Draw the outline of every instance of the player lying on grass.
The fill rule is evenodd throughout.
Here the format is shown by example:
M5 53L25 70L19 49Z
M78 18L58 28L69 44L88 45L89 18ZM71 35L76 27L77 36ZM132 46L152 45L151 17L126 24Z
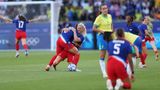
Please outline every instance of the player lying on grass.
M67 52L68 55L68 53L72 55L71 56L69 55L70 57L69 58L72 56L74 56L75 60L76 58L78 59L80 54L79 53L77 47L76 48L72 42L83 42L85 34L86 34L86 29L84 24L82 23L78 23L80 24L76 25L76 28L64 28L62 32L60 37L58 38L57 42L56 51L56 55L51 58L53 59L51 59L49 64L47 66L45 70L48 71L49 71L50 68L53 64L53 66L56 70L56 65L64 58L66 58L61 56L62 55L64 55L62 54ZM70 59L68 59L69 62Z
M125 41L125 35L123 29L117 29L116 33L117 39L110 41L108 45L108 57L106 71L108 75L108 78L106 82L108 90L114 90L112 89L119 90L121 86L122 87L126 89L131 89L131 82L126 70L127 62L128 59L128 62L131 68L132 74L133 77L134 73L132 58L132 51L131 47L132 48L130 44L126 39Z
M30 23L31 22L39 20L39 18L30 20L28 20L22 15L18 15L17 18L12 20L3 16L0 15L0 19L2 19L7 23L14 23L16 26L15 37L15 41L16 55L17 59L19 56L19 45L20 39L25 50L25 55L28 56L28 46L26 42L27 35L26 32L26 24Z

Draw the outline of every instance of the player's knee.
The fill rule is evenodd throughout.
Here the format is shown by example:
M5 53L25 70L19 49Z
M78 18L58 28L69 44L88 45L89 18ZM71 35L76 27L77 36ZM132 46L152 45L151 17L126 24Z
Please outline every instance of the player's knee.
M131 89L131 83L127 82L124 82L123 84L123 88L126 89Z

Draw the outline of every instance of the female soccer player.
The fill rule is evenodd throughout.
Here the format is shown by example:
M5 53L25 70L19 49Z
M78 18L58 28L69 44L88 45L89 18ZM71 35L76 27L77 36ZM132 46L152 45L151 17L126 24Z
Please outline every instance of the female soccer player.
M145 42L149 41L149 42L151 45L155 54L155 59L158 60L158 52L157 48L155 44L155 40L152 30L153 30L153 26L151 22L151 20L149 16L144 17L150 22L147 24L147 28L149 36L150 37L145 37Z
M28 52L28 47L26 41L26 36L27 38L26 31L26 24L33 21L37 21L39 19L26 20L26 18L22 15L18 15L16 19L12 20L8 18L6 18L0 15L0 19L2 19L7 23L14 23L16 25L16 29L15 36L16 36L15 41L16 55L15 55L18 59L19 55L19 45L20 39L25 50L25 54L27 57L29 53Z
M104 62L106 53L107 46L107 42L111 40L113 38L111 38L112 36L111 35L113 31L112 24L112 18L110 14L108 14L108 9L107 5L102 5L101 7L100 5L100 10L101 14L100 15L96 17L95 22L94 20L93 31L94 31L98 33L97 36L98 45L100 52L100 57L99 62L102 73L104 78L107 77L105 69L105 60Z
M126 32L129 32L136 35L140 35L139 34L138 26L132 21L134 21L133 16L128 16L130 15L126 16L126 24L127 22L126 27Z
M108 57L106 71L107 69L108 78L106 82L108 90L113 90L114 87L114 90L119 90L119 89L121 86L126 89L131 89L131 84L130 79L127 73L126 68L127 64L127 60L128 58L128 62L131 68L132 75L133 77L134 71L132 59L132 50L129 42L124 39L125 35L123 29L117 29L116 33L117 39L109 42L108 47Z
M56 65L64 58L62 57L61 56L61 55L64 50L68 53L68 52L72 54L73 54L74 57L77 57L78 60L79 54L78 49L72 44L73 40L75 42L82 42L84 39L84 37L86 33L86 29L84 24L83 23L79 23L76 27L76 29L72 27L73 28L63 28L61 35L58 39L57 42L56 51L56 55L54 55L50 61L50 62L45 69L47 71L49 71L50 67L53 65L56 70Z

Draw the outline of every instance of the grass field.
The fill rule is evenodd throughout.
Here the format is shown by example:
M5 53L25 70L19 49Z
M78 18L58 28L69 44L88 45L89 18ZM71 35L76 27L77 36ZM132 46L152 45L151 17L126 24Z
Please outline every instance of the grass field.
M57 72L52 69L48 72L45 72L44 69L47 64L54 53L53 52L45 51L31 51L29 57L25 57L23 53L21 53L19 58L18 59L14 57L15 53L15 52L11 51L13 52L0 52L0 90L106 90L105 81L102 77L99 66L98 57L98 51L81 51L81 59L79 63L79 68L83 71L81 72L68 72L66 68L67 68L67 64L66 61L62 62L57 68ZM135 81L133 84L133 89L131 90L160 90L160 62L154 60L154 55L152 51L149 51L149 55L147 61L147 68L143 69L140 69L136 67L135 74Z

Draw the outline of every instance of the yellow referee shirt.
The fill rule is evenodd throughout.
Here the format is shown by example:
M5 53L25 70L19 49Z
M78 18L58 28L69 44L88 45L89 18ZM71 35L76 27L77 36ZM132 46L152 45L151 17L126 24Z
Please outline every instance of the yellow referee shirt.
M106 14L108 15L106 16L102 14L101 14L98 16L97 17L94 22L94 25L98 28L96 29L102 30L108 32L112 32L113 31L112 28L112 18L110 14Z

